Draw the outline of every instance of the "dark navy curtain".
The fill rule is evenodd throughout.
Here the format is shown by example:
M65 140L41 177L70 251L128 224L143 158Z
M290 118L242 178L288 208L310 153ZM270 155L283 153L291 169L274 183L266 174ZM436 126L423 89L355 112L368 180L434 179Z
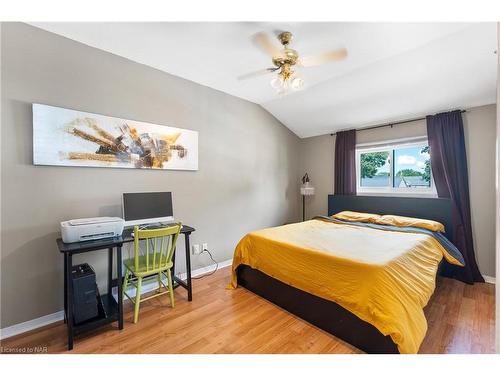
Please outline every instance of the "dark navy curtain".
M356 130L350 130L347 131L336 132L335 146L334 177L334 193L338 195L356 195L356 162L355 158L356 140Z
M451 198L452 204L453 242L463 255L466 263L465 267L461 267L450 265L444 262L442 270L443 275L457 279L467 283L485 282L478 268L475 257L472 233L467 162L463 124L461 110L427 116L427 128L430 151L432 172L437 191L439 197Z

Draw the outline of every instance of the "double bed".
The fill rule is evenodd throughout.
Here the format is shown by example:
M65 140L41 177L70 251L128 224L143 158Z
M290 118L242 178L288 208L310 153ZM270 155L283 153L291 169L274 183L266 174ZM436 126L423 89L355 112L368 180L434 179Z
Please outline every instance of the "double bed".
M368 353L416 353L426 333L427 325L423 309L434 291L438 269L442 259L459 266L463 260L443 234L420 228L406 228L363 222L338 220L330 216L342 211L370 212L385 215L391 214L438 221L444 225L446 236L450 237L450 203L447 199L414 198L389 198L346 196L329 196L329 211L327 217L319 217L303 222L265 229L247 234L240 242L235 251L231 288L242 286Z

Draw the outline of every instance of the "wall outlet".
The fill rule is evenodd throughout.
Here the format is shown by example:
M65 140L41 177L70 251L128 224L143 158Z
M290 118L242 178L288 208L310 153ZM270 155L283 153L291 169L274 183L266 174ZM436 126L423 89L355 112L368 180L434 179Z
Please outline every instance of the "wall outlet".
M192 253L193 255L197 255L201 253L200 249L200 245L198 244L193 244L192 247Z
M203 243L202 246L202 251L208 250L208 243Z

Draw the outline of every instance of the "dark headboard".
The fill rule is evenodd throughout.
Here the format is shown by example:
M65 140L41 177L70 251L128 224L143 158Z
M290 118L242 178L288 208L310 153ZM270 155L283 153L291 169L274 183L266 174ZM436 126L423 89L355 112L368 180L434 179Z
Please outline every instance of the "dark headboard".
M359 196L337 195L328 195L328 216L346 210L382 214L388 214L406 216L434 220L442 223L445 227L445 234L448 239L452 240L451 201L446 198L418 198L396 197Z

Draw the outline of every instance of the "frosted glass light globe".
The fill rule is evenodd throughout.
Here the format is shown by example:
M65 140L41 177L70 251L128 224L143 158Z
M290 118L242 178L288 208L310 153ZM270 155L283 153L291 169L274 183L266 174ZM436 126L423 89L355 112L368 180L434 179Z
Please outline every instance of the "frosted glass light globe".
M297 90L298 90L303 87L303 79L299 77L294 77L296 78L293 78L290 85L291 85L292 89Z
M283 82L281 78L279 77L273 77L270 82L271 87L272 87L277 90L282 88L283 86Z

